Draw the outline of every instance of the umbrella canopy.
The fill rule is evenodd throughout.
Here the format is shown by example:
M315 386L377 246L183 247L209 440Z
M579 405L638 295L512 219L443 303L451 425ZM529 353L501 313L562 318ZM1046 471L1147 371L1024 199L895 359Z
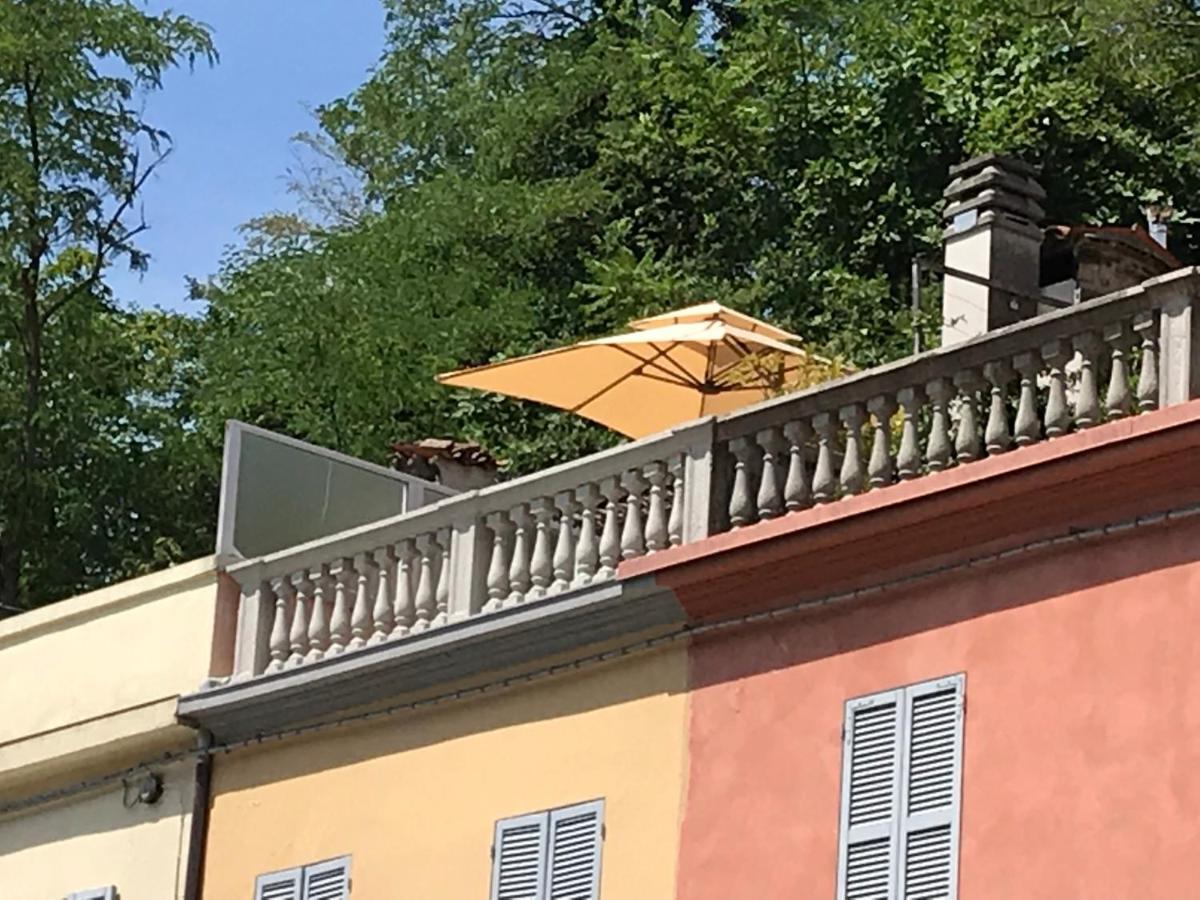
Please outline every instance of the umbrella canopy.
M698 417L734 410L768 398L786 387L805 386L832 376L833 364L787 342L799 340L795 335L712 302L632 322L630 332L484 366L438 375L438 381L447 385L485 390L548 404L588 418L630 437L642 437Z

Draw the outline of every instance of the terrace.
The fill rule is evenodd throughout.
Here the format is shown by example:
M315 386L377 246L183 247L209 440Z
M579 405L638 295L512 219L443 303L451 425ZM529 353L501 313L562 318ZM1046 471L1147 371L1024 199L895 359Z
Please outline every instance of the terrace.
M621 563L726 532L916 479L1126 417L1142 415L1200 396L1200 270L1187 267L1136 286L1017 322L966 340L724 415L700 419L647 438L508 482L442 499L428 506L227 567L240 589L236 631L230 631L233 673L180 702L180 716L228 736L247 735L319 716L322 712L408 694L634 634L654 635L685 620L674 598L639 579L621 580Z

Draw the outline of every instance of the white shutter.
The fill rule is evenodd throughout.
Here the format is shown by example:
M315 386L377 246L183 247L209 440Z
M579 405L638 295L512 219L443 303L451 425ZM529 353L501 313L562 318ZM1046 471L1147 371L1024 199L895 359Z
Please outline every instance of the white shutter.
M953 900L957 895L958 828L961 787L964 677L960 674L907 688L905 692L905 726L904 783L900 836L899 897L903 900Z
M550 826L547 900L598 900L603 822L603 800L550 811Z
M303 900L346 900L349 896L349 875L350 857L346 856L339 858L305 866L303 870Z
M849 701L846 706L844 731L842 793L837 900L890 900L895 897L895 888L900 798L903 691L894 690Z
M261 875L256 878L254 900L301 900L301 868L297 868Z
M107 887L95 888L82 891L74 892L67 897L67 900L117 900L117 895L115 887L109 886Z
M546 875L546 863L549 814L544 812L501 820L496 823L493 849L492 900L542 900Z

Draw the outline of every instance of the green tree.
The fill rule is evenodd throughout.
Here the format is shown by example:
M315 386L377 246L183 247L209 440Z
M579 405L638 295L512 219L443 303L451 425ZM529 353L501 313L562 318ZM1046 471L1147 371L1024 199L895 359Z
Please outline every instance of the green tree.
M327 229L303 227L304 238L230 257L210 294L217 337L205 355L205 415L237 414L377 459L390 439L449 432L479 438L520 471L611 441L604 431L529 404L435 387L434 372L540 349L619 328L632 316L713 298L773 319L862 366L903 355L911 344L907 284L910 260L939 246L941 196L948 166L975 152L1012 151L1044 167L1053 220L1133 223L1147 202L1173 204L1180 216L1173 243L1187 259L1198 240L1185 208L1200 189L1197 130L1200 125L1200 17L1192 4L1142 0L963 0L821 0L800 4L786 0L530 0L387 0L389 43L367 83L318 111L326 139L363 182L362 217L330 217Z
M171 66L216 58L207 29L187 17L172 14L150 15L127 0L10 0L0 5L0 326L0 455L6 476L0 484L0 602L6 610L34 603L144 567L182 534L168 522L165 498L181 488L171 483L179 458L167 459L170 440L155 427L165 407L177 402L177 336L165 338L170 326L161 316L122 314L104 284L104 272L119 261L143 270L148 261L134 241L145 226L137 204L141 188L168 151L168 137L141 118L141 96L160 87L162 74Z

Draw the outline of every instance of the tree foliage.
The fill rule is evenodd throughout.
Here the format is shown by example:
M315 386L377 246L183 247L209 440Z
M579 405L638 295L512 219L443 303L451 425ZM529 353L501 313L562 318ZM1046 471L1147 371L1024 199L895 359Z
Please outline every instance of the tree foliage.
M863 366L901 355L910 344L907 274L913 256L935 250L940 240L940 200L948 166L978 151L1008 151L1044 166L1052 219L1132 223L1150 202L1174 203L1181 221L1198 190L1200 18L1190 5L1159 0L963 0L815 0L673 0L388 0L388 50L364 86L319 110L324 133L364 185L366 216L350 227L318 228L249 260L233 255L209 295L219 335L208 363L213 407L378 459L389 440L449 431L480 439L522 470L610 440L602 431L526 404L437 388L432 374L618 329L631 317L711 298L773 319ZM1176 246L1190 255L1197 236L1189 221L1176 230Z
M1200 14L1191 0L387 0L387 49L364 85L318 109L320 131L303 139L315 156L298 173L299 213L264 213L197 290L209 303L201 321L118 313L102 286L104 267L120 256L139 266L130 198L158 133L142 123L129 99L173 63L212 54L205 31L184 18L145 16L114 0L43 0L0 6L0 195L13 199L0 213L5 322L0 323L0 450L25 474L0 491L0 546L36 546L22 575L51 591L202 545L205 534L180 526L182 505L208 497L223 421L235 416L370 459L384 459L390 441L437 435L476 438L521 472L615 441L607 431L535 405L436 386L432 375L618 330L631 318L710 298L768 318L862 367L905 354L913 327L936 330L936 288L917 323L909 313L908 274L912 257L937 251L947 167L977 152L1010 151L1042 167L1051 221L1132 224L1149 204L1173 209L1172 246L1185 261L1196 260L1200 236L1189 208L1200 192ZM51 73L34 119L58 135L52 169L31 166L25 59ZM22 319L31 295L47 328L43 363L31 369ZM76 567L52 572L57 536L85 548ZM95 65L107 55L132 73L114 81ZM29 371L45 373L29 406ZM37 234L54 235L33 265ZM28 49L16 35L40 26Z
M154 422L175 399L173 386L158 377L163 359L177 356L178 342L155 316L121 313L103 284L106 268L122 260L140 271L148 262L134 240L145 226L137 206L139 191L165 153L167 136L141 118L140 95L159 86L163 71L182 62L215 58L207 30L184 16L146 14L130 2L104 0L10 0L0 6L0 312L0 455L6 475L0 483L0 604L9 609L96 583L147 565L181 534L166 501L181 487L173 476L184 461Z

